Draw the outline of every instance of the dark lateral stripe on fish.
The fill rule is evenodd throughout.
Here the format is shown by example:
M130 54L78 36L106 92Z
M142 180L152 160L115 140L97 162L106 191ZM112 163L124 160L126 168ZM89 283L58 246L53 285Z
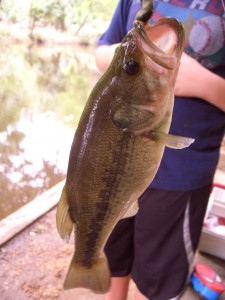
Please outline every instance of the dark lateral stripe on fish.
M132 152L132 148L134 144L135 136L132 140L129 133L124 133L120 143L113 153L113 157L112 161L111 168L107 167L105 174L102 179L106 186L100 191L99 198L100 199L96 204L96 210L97 214L90 219L89 226L88 234L86 236L86 248L84 252L82 264L89 268L94 264L93 255L96 251L95 252L96 245L101 237L101 233L105 223L104 221L113 213L109 206L112 205L111 198L118 194L118 189L120 182L120 177L118 174L122 176L124 173L124 169L127 163L127 159L130 157L126 154ZM116 206L116 202L114 202L112 206ZM116 222L116 216L115 219Z

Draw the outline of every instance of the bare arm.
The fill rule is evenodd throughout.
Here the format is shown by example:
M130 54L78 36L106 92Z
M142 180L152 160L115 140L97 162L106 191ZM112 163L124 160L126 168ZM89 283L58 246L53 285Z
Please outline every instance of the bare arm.
M213 73L204 67L194 59L186 54L184 52L181 59L181 63L176 82L175 87L175 96L193 97L197 97L205 100L224 111L225 113L225 79Z
M111 45L103 45L96 48L95 52L95 56L96 64L100 71L104 72L108 67L111 62L112 59L114 55L115 50L119 44L115 44Z
M187 54L183 53L181 60L181 64L179 70L175 86L175 96L192 97L196 97L207 101L225 112L225 79L215 74L204 67L194 59ZM115 50L119 44L112 45L108 45L100 46L96 49L95 55L96 63L99 69L103 72L107 69L113 57Z

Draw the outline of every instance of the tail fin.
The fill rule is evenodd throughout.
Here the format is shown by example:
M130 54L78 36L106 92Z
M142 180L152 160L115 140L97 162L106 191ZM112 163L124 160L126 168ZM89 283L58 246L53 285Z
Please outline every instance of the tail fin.
M64 288L66 289L70 289L78 287L88 288L89 289L96 293L102 294L108 292L108 291L110 287L110 273L107 260L105 256L103 257L98 259L96 263L90 268L85 267L75 262L74 256L73 259L72 259L68 273L64 283Z

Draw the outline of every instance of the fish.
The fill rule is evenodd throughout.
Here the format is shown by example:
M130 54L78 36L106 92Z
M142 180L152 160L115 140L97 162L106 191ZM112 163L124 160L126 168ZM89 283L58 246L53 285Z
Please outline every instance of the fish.
M80 287L87 288L96 293L106 293L110 287L110 272L104 250L105 243L113 229L120 219L137 214L138 208L138 199L152 181L157 171L166 146L175 149L181 149L189 146L194 140L188 137L175 136L168 133L171 121L174 101L174 86L184 45L184 29L180 22L173 18L163 18L153 25L143 26L140 21L134 20L134 27L127 34L116 50L110 65L94 87L87 101L79 122L71 147L66 180L57 209L56 219L58 232L62 239L68 241L73 230L75 231L75 251L64 284L65 289Z

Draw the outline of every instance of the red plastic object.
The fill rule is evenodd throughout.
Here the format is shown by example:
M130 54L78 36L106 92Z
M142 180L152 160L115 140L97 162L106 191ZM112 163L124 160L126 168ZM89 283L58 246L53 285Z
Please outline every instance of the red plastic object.
M215 183L214 181L213 186L213 187L217 187L223 189L225 189L225 185L219 183Z
M224 292L225 290L225 285L222 281L220 277L216 274L214 270L213 270L208 266L204 264L196 264L195 266L195 270L194 270L196 275L200 280L203 284L212 290L220 294Z

